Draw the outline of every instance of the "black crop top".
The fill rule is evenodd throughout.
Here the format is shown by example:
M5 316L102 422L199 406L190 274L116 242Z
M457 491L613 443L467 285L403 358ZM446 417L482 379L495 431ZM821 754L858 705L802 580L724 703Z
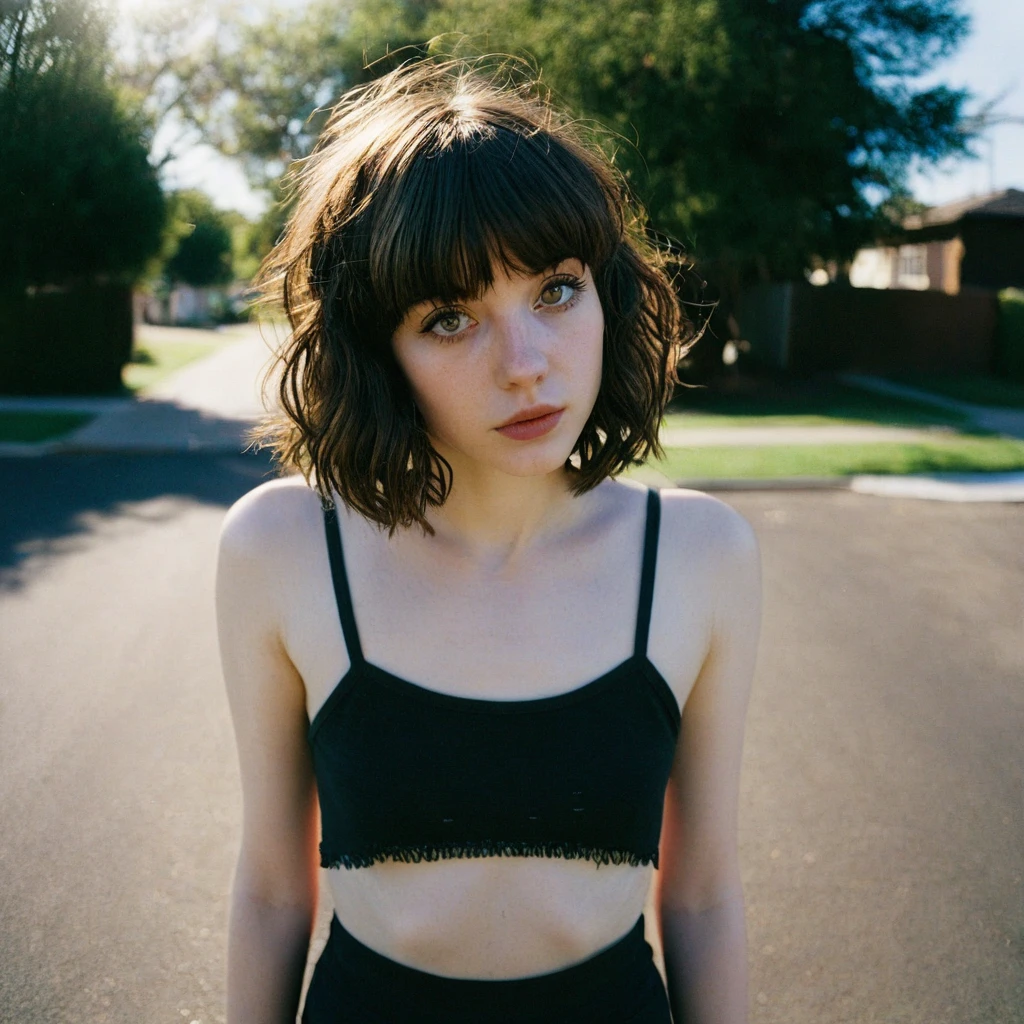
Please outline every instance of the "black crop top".
M326 867L360 868L389 859L414 862L461 857L534 856L590 859L599 863L657 864L663 804L681 715L672 691L646 655L655 570L660 506L657 491L649 491L634 651L630 657L598 678L565 693L529 700L488 700L444 694L398 677L364 659L354 616L335 508L324 509L329 556L340 619L352 665L312 720L308 735L319 792L322 825L321 864Z

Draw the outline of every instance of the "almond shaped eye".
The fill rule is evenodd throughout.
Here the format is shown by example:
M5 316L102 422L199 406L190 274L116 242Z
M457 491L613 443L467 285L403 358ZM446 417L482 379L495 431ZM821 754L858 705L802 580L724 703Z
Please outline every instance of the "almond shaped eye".
M453 310L442 313L429 324L427 330L439 337L443 338L454 337L469 325L470 319L466 314Z

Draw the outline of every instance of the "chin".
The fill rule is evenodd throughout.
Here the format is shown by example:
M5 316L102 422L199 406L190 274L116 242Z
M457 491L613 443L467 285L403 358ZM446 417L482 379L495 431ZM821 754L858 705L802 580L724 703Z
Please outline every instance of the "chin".
M521 457L502 460L501 466L495 466L511 476L524 478L549 475L563 469L571 453L571 449L566 449L565 445L560 445L547 452L522 453Z
M563 469L571 452L564 444L551 447L543 451L538 448L533 451L509 454L504 457L495 457L493 452L474 457L461 453L453 457L445 453L452 467L455 478L459 477L461 472L471 476L481 471L492 471L511 477L525 479L550 475Z

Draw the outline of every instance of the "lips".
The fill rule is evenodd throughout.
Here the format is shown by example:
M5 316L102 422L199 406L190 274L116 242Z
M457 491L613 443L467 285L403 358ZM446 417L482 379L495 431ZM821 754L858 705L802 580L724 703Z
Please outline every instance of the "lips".
M565 409L551 406L536 406L522 411L504 424L495 429L507 438L519 441L528 441L542 436L555 429Z
M542 418L547 415L557 412L561 412L562 408L549 405L538 405L521 411L499 426L498 430L520 423Z

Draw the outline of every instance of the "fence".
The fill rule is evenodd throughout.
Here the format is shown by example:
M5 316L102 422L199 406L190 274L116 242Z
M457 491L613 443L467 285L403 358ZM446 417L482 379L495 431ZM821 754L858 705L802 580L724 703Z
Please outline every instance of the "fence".
M750 342L752 355L764 364L801 373L847 371L879 373L909 371L944 373L993 371L999 305L995 291L967 290L953 296L935 291L888 290L814 285L790 282L755 286L741 297L737 317L743 337Z

